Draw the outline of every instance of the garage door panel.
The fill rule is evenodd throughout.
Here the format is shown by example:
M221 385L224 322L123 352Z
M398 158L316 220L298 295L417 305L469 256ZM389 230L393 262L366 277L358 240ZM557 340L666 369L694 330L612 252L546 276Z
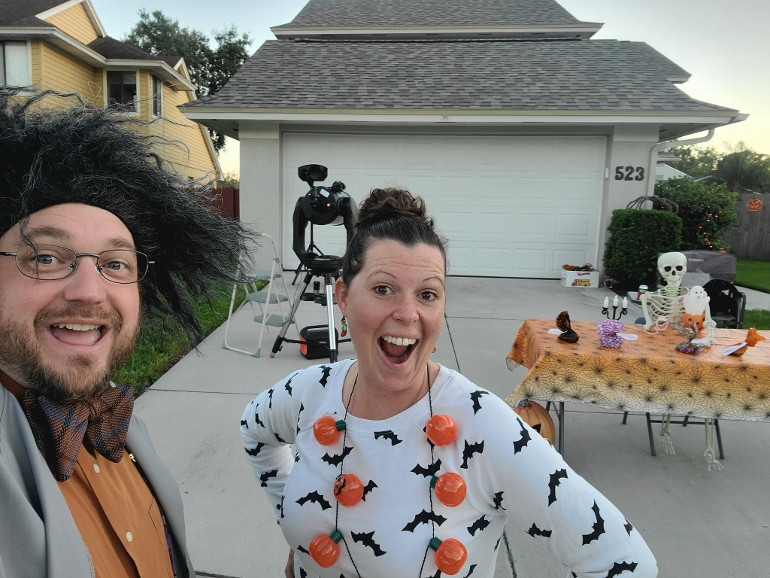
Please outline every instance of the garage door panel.
M313 162L326 165L330 171L326 186L337 180L343 181L349 194L359 203L373 187L401 186L424 198L441 234L449 239L450 274L558 278L563 263L597 261L606 142L603 137L549 137L329 134L283 133L284 259L287 266L296 266L297 260L291 249L291 217L297 198L307 192L307 186L296 177L296 166ZM326 253L341 254L344 249L345 232L343 227L315 226L315 242Z

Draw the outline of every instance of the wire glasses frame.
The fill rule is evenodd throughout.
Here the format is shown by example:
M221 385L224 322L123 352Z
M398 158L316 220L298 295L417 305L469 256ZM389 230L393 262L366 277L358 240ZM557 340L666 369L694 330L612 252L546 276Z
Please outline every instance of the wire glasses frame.
M28 245L15 252L0 251L0 256L14 257L18 270L27 277L40 280L52 280L63 279L73 274L78 265L77 260L82 257L91 257L95 259L95 267L102 277L108 281L119 284L131 284L139 282L145 277L150 263L154 263L144 253L130 249L110 249L97 253L78 253L67 247L49 244Z

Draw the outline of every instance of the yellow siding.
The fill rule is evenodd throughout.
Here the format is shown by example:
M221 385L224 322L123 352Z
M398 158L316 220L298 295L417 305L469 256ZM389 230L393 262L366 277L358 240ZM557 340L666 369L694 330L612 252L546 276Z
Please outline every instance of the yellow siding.
M88 44L97 38L97 33L82 3L80 3L68 9L51 16L46 21L60 29L64 33L74 38L85 45Z
M37 86L62 92L78 92L87 101L99 106L103 106L103 84L101 71L74 59L50 44L39 43L40 77L34 79Z

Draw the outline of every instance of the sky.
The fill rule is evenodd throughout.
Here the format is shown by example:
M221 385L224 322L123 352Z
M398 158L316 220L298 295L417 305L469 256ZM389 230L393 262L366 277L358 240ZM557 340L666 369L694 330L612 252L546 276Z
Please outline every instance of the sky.
M713 138L700 146L711 146L722 152L730 152L741 142L759 153L770 154L770 34L767 24L770 20L770 4L764 0L558 0L560 4L578 20L604 24L594 37L645 42L691 74L690 80L678 87L695 99L739 110L750 115L746 121L717 129ZM122 39L138 20L139 10L161 9L165 15L179 21L180 25L208 34L233 26L240 32L247 32L253 40L250 50L254 51L266 40L275 38L269 27L290 22L308 0L167 0L152 2L144 0L91 0L108 35ZM230 139L219 161L225 173L238 173L238 143Z

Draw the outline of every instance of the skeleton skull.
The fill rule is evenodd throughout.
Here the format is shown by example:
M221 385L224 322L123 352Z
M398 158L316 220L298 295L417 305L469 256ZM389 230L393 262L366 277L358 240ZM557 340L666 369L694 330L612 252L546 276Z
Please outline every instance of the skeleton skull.
M681 285L683 276L687 269L687 256L680 252L668 252L660 255L658 259L658 269L661 275L666 282L668 288L677 288Z

